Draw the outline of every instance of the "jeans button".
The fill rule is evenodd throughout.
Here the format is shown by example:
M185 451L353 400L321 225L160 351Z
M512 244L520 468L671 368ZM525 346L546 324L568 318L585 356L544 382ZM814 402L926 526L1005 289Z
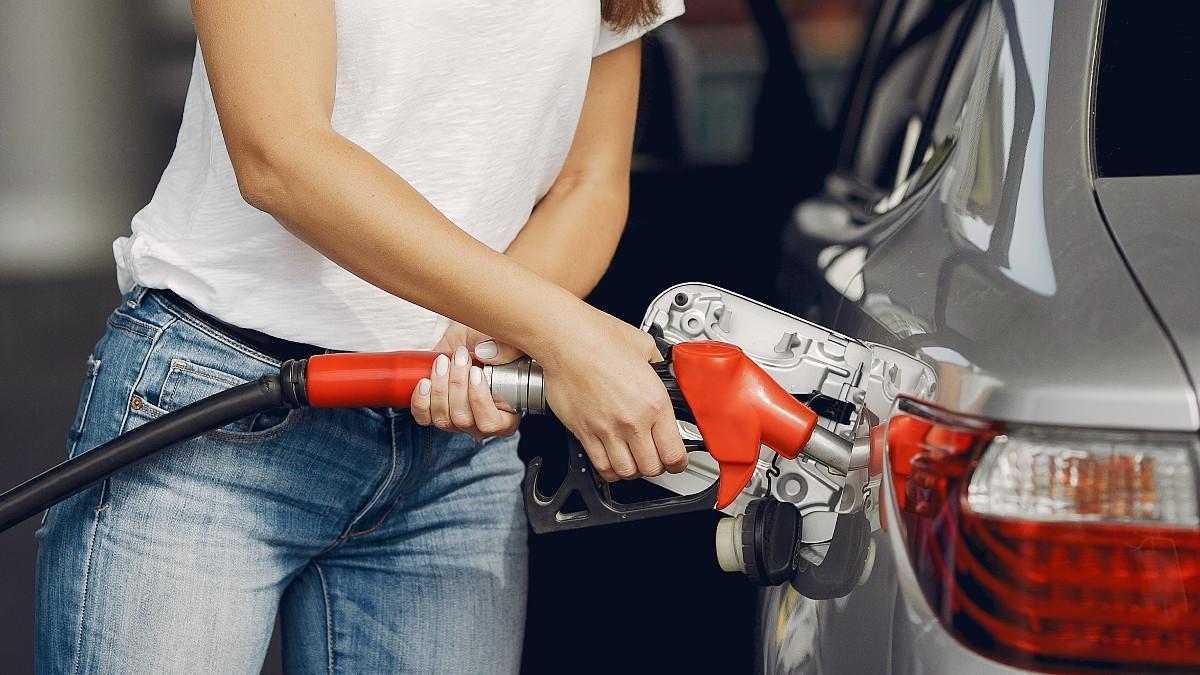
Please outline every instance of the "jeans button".
M131 400L130 406L134 410L141 410L143 407L143 400L138 396L134 396Z

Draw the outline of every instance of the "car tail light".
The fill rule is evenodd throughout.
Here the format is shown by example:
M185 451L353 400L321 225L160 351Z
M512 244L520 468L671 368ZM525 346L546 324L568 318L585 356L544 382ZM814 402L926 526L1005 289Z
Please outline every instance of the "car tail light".
M955 414L903 397L887 425L886 454L900 530L912 566L930 608L958 639L984 654L1016 665L1054 670L1084 666L1105 668L1190 669L1200 668L1200 519L1197 512L1197 436L1093 431L997 424Z

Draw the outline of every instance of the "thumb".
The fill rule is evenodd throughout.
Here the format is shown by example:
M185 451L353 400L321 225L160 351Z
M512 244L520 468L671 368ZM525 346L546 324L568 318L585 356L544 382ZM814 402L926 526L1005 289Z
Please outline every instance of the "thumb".
M493 365L508 363L519 358L524 355L519 350L503 342L484 337L482 341L477 343L473 349L473 356L482 363Z

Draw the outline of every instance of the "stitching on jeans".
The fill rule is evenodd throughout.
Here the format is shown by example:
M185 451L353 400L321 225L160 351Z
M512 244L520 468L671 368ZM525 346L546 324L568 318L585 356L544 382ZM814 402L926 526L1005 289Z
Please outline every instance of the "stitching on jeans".
M79 617L76 636L72 673L78 675L81 667L83 634L90 587L90 579L99 524L102 514L108 511L105 503L110 491L110 481L106 480L101 483L100 493L94 512L92 530L85 559ZM118 436L124 433L132 407L131 400L144 375L147 366L159 339L173 320L162 327L153 326L156 330L153 335L141 335L131 329L117 325L110 318L109 325L137 336L150 339L150 343L129 392L123 416L117 432ZM122 318L147 326L151 325L123 314Z
M378 503L392 483L396 473L398 462L398 455L394 419L389 426L391 442L391 466L388 473L379 487L368 502L352 519L339 540L345 540L354 536L355 532L354 528L363 517Z
M322 588L325 604L326 616L327 662L327 671L329 675L333 675L335 667L333 644L333 629L331 596L327 579L324 572L319 563L314 560L312 563L318 574Z
M411 463L405 476L396 484L397 495L379 520L369 529L352 533L348 538L353 538L369 534L380 528L399 504L404 496L407 485L416 476L424 473L432 462L433 448L433 431L427 427L421 427L419 431L420 437L420 455Z
M76 429L77 436L68 451L68 458L74 458L77 450L79 442L82 436L96 383L99 377L99 371L102 361L101 359L95 359L94 356L89 358L91 368L88 374L90 382L84 403L82 412Z
M443 432L433 427L422 426L417 428L418 437L418 443L414 450L414 455L409 469L403 480L398 484L398 492L402 495L407 494L417 480L428 472L434 461L434 441L435 435L443 433L449 434L452 432Z
M233 432L220 429L212 430L202 433L202 437L226 440L237 443L256 443L277 437L292 429L301 420L305 413L306 408L295 408L289 410L281 422L265 430L242 432ZM170 412L143 400L143 407L139 412L152 420L157 419Z
M107 320L108 325L142 337L150 338L161 331L162 327L150 322L139 319L119 309L115 309Z
M213 367L207 366L180 358L174 358L170 365L170 370L180 372L218 384L229 386L236 386L249 381L240 377Z
M112 328L117 329L137 337L146 338L153 340L155 336L151 334L142 333L130 327L118 324L110 320L107 324Z
M353 532L346 537L348 538L354 538L367 535L379 529L394 510L401 499L401 495L397 495L388 508L373 526L365 530Z
M166 410L168 402L173 403L180 384L181 376L187 376L226 388L233 388L247 382L229 375L226 381L214 376L202 373L188 362L181 359L173 359L159 395L160 407Z
M271 366L281 366L280 361L258 351L247 345L229 338L223 334L216 331L200 320L157 294L150 296L168 313L213 339L247 356L263 362Z
M110 480L105 480L101 484L99 497L94 511L92 529L88 544L85 560L79 616L72 669L73 675L78 675L81 667L83 635L89 595L94 554L100 520L109 509L103 508L110 491ZM122 318L156 329L154 335L140 335L131 329L114 324L111 318L108 323L115 328L142 337L150 337L150 343L129 393L130 400L143 376L149 360L160 337L171 322L161 328L122 314ZM123 416L117 434L123 434L132 407L127 399Z
M101 509L107 492L108 480L102 483L100 496L97 507L94 513L92 528L88 543L83 572L82 588L72 667L72 675L78 675L81 667L83 637L84 627L89 595L91 570L94 558L94 552L101 515L106 509Z
M126 400L125 411L118 429L118 435L124 434L128 421L129 415L132 409L132 398L143 378L148 364L157 346L159 340L168 327L174 323L174 319L161 328L159 333L151 339L149 348L146 353L140 366L138 373L133 382Z

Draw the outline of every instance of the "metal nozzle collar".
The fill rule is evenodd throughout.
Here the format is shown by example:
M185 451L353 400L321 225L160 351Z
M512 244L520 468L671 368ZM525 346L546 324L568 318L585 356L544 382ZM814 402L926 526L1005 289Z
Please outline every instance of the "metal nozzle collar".
M526 357L506 364L483 367L484 376L488 379L493 396L509 404L514 411L535 414L546 414L543 371L540 365Z

